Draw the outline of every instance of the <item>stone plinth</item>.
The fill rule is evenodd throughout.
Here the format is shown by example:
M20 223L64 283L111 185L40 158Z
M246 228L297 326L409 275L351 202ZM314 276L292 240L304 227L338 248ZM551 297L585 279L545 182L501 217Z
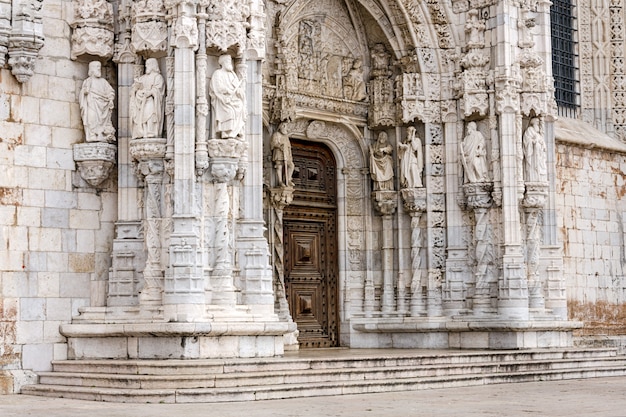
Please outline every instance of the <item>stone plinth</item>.
M94 187L98 187L109 177L113 167L116 162L116 145L98 142L87 142L73 145L73 158L77 165L81 177L89 184Z
M60 333L68 338L68 359L186 359L272 357L284 354L283 335L295 329L295 324L275 321L253 321L254 317L243 316L209 322L187 323L103 323L67 324L61 326Z
M562 320L538 320L519 322L495 319L450 320L446 318L437 319L429 318L403 317L401 318L357 318L350 321L352 332L350 339L352 348L369 348L378 347L394 348L455 349L520 349L569 347L573 346L572 332L581 327L582 323Z

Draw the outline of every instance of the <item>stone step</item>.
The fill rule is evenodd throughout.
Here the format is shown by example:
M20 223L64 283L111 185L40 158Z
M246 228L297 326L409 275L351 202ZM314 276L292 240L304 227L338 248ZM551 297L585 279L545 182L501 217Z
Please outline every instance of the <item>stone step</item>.
M380 352L349 350L353 357L345 357L345 349L334 351L341 353L334 357L332 348L320 354L313 352L317 357L308 357L309 352L303 351L294 355L287 354L280 358L245 359L169 360L70 360L53 362L54 372L103 373L149 375L161 375L173 373L180 375L235 373L266 371L323 369L386 366L399 366L483 363L487 362L504 363L515 361L604 358L617 355L615 349L590 348L588 349L565 349L545 350L449 352L429 353L425 351L408 353L398 352L382 356Z
M43 372L39 374L39 384L136 389L199 388L253 386L334 381L378 380L468 374L499 373L567 369L579 369L603 366L626 366L626 359L618 357L610 357L593 361L586 359L572 359L529 361L521 361L514 363L498 363L490 362L466 364L391 366L351 368L313 369L305 370L278 370L255 372L220 374L211 373L187 375L178 373L158 375L150 374L117 374L58 372Z
M101 401L126 402L183 403L204 402L246 401L331 395L400 391L504 383L555 380L626 375L626 367L622 361L618 361L615 366L603 366L532 371L517 371L490 373L469 373L452 375L403 378L393 378L341 381L333 381L302 383L286 383L258 386L203 388L139 389L127 389L96 387L57 385L34 385L22 387L23 394Z

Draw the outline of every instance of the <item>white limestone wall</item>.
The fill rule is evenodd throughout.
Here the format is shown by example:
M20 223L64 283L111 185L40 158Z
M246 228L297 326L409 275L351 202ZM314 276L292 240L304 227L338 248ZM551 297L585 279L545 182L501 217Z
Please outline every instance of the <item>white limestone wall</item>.
M110 247L113 236L113 224L117 216L117 202L112 179L105 183L106 188L97 193L76 174L71 145L84 140L77 95L83 80L87 75L87 62L70 61L70 29L66 19L63 0L46 0L43 7L45 44L35 65L35 74L25 84L19 84L8 69L0 69L0 393L18 391L22 372L49 370L51 360L66 358L65 338L59 334L59 324L68 322L81 306L92 304L103 305L105 298L105 284L110 261ZM14 383L8 375L16 376Z
M561 215L560 231L564 254L564 272L567 282L568 309L570 318L582 321L585 326L580 334L611 335L626 335L626 228L626 153L602 148L596 148L560 141L556 145L557 161L557 206ZM594 138L587 138L588 143Z

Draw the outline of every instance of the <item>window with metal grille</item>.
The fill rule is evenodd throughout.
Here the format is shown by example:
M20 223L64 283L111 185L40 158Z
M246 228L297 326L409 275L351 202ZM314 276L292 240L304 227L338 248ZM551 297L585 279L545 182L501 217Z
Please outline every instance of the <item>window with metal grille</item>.
M578 99L577 61L575 39L574 17L573 14L574 4L573 0L552 0L551 15L552 62L556 101L559 108L559 112L566 116L574 116L579 106Z

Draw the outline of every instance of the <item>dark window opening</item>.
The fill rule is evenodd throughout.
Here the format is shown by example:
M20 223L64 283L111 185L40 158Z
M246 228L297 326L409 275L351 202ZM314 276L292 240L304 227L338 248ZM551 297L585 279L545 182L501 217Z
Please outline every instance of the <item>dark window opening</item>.
M575 50L575 33L573 11L574 5L572 0L552 0L551 13L552 64L553 75L555 86L555 96L560 115L574 117L579 106L578 99L577 58Z

